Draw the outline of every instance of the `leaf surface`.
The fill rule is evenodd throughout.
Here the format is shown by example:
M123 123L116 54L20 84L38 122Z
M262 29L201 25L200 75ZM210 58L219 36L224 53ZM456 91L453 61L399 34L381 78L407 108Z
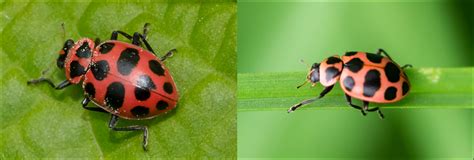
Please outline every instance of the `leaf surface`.
M234 2L211 3L181 2L183 3L121 2L104 3L100 2L16 2L9 1L1 3L0 22L1 40L0 44L1 82L0 149L0 159L19 158L25 159L36 158L89 158L114 159L164 157L212 157L231 158L236 156L236 102L235 98L236 86L236 6ZM26 81L40 76L42 70L49 68L48 76L58 83L65 78L64 72L54 67L58 52L67 37L76 40L82 37L109 39L112 30L121 30L130 34L141 32L145 23L151 23L148 40L157 54L162 56L169 50L175 48L179 51L165 62L176 82L180 95L177 109L152 120L136 121L119 120L118 126L135 125L149 125L149 152L144 152L141 146L143 132L113 132L107 127L110 115L83 110L80 103L83 97L82 87L77 85L58 91L45 84L27 86ZM65 38L61 29L61 23L65 24ZM124 37L119 39L127 41Z

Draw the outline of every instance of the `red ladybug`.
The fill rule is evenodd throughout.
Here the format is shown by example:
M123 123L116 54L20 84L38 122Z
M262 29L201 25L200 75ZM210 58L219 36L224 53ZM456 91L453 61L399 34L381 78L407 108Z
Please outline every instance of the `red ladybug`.
M364 116L369 112L378 111L380 118L384 118L384 116L378 107L368 109L369 102L382 103L390 103L398 101L406 96L410 89L410 83L407 76L404 72L404 68L412 66L408 64L401 67L395 62L391 58L384 50L380 49L376 54L363 52L346 52L345 55L340 58L337 56L333 56L326 59L319 63L314 63L311 68L307 76L307 80L303 85L308 81L314 85L319 81L325 88L318 97L303 101L291 107L288 111L288 113L292 112L303 105L310 103L325 96L330 91L338 80L342 89L345 93L346 99L350 106L360 110ZM363 101L364 104L363 108L352 103L352 97ZM302 87L301 85L296 88ZM385 57L381 55L383 53Z
M62 89L72 84L77 84L82 82L85 97L82 102L83 109L108 113L112 114L108 127L115 131L127 131L144 130L143 148L146 150L147 144L148 130L146 126L135 125L123 127L117 127L117 122L119 117L124 119L137 120L150 119L167 112L175 108L179 97L176 86L171 75L162 63L175 52L175 49L171 50L164 56L160 58L156 57L155 53L146 40L147 24L145 24L143 34L135 32L133 36L121 31L116 31L112 32L111 40L99 43L87 38L80 39L76 42L70 39L65 42L57 60L57 66L60 68L65 68L66 80L56 85L49 79L41 77L41 78L28 81L28 84L43 82L48 82L54 89ZM118 34L123 36L132 41L132 43L117 41ZM100 108L86 106L91 101ZM147 49L140 48L143 42Z

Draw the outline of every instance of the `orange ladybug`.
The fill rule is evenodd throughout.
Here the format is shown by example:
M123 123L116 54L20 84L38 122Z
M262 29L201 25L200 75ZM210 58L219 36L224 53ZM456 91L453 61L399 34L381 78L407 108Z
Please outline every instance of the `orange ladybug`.
M325 88L318 97L303 101L291 107L288 111L289 113L304 105L324 97L327 93L331 91L335 83L339 81L341 87L345 94L347 102L352 107L360 110L364 116L369 112L377 111L381 119L385 117L378 107L369 109L369 102L382 103L391 103L396 102L404 98L408 93L411 86L408 78L403 69L411 67L410 63L401 67L395 62L391 58L383 49L379 49L377 53L357 52L346 52L343 57L333 56L326 59L319 63L314 63L311 68L307 76L307 81L303 84L297 87L298 88L309 82L314 85L319 81ZM352 97L363 101L364 106L362 107L352 104Z

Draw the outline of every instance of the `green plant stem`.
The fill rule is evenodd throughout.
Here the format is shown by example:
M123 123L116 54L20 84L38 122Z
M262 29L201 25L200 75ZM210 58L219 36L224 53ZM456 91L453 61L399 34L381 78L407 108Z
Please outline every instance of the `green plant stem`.
M408 96L398 102L389 104L371 104L371 106L380 106L384 108L409 108L413 109L418 108L473 108L472 104L473 86L473 67L469 68L411 68L406 70L412 86ZM293 105L301 101L318 96L324 87L319 83L314 87L304 86L298 89L296 87L305 81L306 72L287 72L285 73L246 73L238 74L238 111L253 111L280 110L284 112ZM347 104L338 83L333 90L323 98L300 108L299 110L316 109L352 109Z

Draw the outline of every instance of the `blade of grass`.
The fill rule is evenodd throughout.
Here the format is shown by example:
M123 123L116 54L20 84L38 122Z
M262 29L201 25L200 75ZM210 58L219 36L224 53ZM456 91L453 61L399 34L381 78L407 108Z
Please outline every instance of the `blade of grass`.
M415 68L406 70L412 86L408 96L399 102L388 104L373 104L370 106L381 106L385 108L473 108L472 104L473 86L473 68ZM238 111L253 111L280 110L284 112L293 105L303 100L317 96L322 91L323 87L319 84L312 88L307 85L299 89L295 88L305 80L306 72L287 72L285 73L248 73L238 74ZM351 109L347 104L339 84L335 84L338 85L328 94L323 98L301 108L301 110L326 108Z

